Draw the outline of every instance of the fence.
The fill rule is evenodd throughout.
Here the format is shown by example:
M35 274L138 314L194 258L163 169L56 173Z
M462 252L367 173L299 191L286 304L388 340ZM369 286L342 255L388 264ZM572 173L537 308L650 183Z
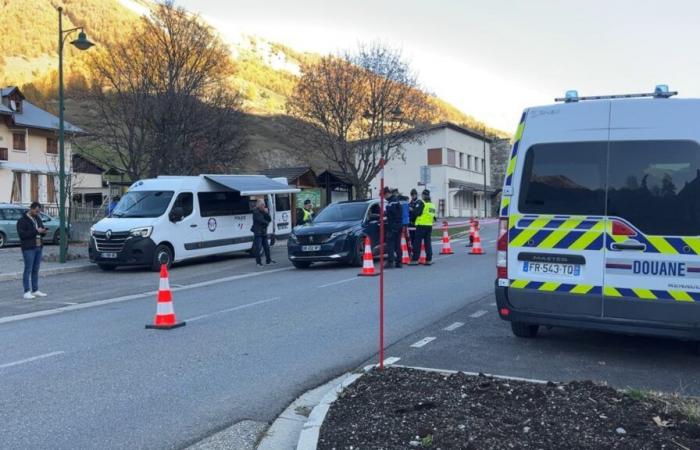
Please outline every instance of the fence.
M105 217L105 208L89 206L78 206L74 205L66 208L66 216L69 221L74 222L87 222L94 223ZM43 208L45 213L53 217L59 217L59 209L57 205L48 205Z

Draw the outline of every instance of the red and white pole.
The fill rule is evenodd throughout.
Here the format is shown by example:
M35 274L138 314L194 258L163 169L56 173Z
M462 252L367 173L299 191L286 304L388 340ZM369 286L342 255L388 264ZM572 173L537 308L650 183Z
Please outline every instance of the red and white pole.
M380 292L379 311L379 368L380 370L384 368L384 253L385 237L384 214L384 161L382 158L379 163L381 172L380 173L380 257L380 265L379 288Z

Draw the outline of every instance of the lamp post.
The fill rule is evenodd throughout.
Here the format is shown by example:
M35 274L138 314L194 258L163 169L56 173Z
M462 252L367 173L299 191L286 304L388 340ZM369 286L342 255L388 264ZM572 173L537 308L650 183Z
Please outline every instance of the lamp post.
M487 175L486 152L486 126L484 123L483 128L483 140L482 138L483 146L483 173L484 177L483 184L484 208L484 220L487 216Z
M60 244L59 261L64 264L66 260L67 246L66 219L65 215L66 195L65 177L66 179L65 166L64 129L64 98L63 75L63 50L66 38L75 31L79 31L78 38L70 43L80 50L87 50L95 44L88 40L82 26L66 30L63 30L62 21L62 8L58 6L58 25L59 29L58 38L58 54L59 62L58 66L59 126L59 226Z

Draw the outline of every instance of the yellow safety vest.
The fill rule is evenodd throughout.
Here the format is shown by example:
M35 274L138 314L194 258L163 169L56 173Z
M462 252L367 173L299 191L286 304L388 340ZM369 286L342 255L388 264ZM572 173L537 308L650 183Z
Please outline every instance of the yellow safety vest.
M304 208L302 209L303 213L303 221L305 222L309 222L312 218L312 213L307 210Z
M416 218L415 225L418 226L433 226L436 214L436 210L434 205L430 202L424 202L424 206L422 214Z

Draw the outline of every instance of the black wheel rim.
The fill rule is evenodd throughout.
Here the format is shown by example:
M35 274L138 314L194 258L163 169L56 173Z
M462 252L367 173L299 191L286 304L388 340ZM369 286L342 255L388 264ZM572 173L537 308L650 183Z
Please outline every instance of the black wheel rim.
M157 257L157 261L161 264L164 264L168 266L170 265L170 259L171 259L168 251L166 250L162 250L158 253Z

